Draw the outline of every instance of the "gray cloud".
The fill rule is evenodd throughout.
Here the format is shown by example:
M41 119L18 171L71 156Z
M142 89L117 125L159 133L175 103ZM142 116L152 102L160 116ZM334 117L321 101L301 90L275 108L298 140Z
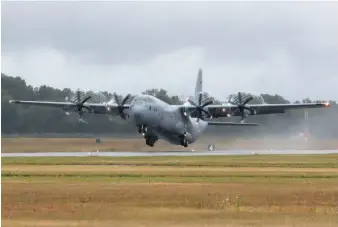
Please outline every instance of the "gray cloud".
M2 71L14 76L21 76L34 85L47 84L51 86L113 91L138 93L153 87L162 87L173 93L188 95L192 93L198 68L204 68L204 89L218 98L224 99L230 93L240 91L280 94L291 100L300 99L306 97L322 99L338 99L337 85L338 79L338 2L314 3L297 2L280 3L216 2L212 3L196 2L167 3L162 2L79 2L2 2Z

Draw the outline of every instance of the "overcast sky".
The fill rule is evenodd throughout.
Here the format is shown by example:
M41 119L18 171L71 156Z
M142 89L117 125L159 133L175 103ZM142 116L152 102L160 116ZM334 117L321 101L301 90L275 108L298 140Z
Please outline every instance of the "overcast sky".
M122 93L139 93L149 88L164 88L172 94L191 95L194 89L198 68L203 68L203 76L204 90L219 99L224 100L231 93L239 91L262 93L279 94L290 100L301 99L307 97L315 99L338 99L338 2L259 3L239 2L217 2L212 3L192 2L171 3L159 2L55 2L1 2L1 16L2 72L12 76L20 76L33 86L47 85L59 88L69 87Z

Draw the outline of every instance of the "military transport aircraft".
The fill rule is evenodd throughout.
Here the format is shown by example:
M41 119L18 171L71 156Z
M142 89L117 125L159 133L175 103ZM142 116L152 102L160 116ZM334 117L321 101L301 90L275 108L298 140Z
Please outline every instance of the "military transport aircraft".
M81 99L79 91L75 101L58 102L46 101L36 101L10 100L10 103L62 108L66 111L78 112L79 116L79 121L85 122L82 117L84 113L99 114L106 114L110 117L114 115L118 115L125 120L129 120L138 127L138 132L144 136L147 145L153 147L156 141L161 138L172 144L179 145L186 147L197 140L200 135L205 131L208 125L227 126L260 126L257 124L243 122L248 115L284 113L287 109L304 108L317 108L331 106L327 103L293 104L246 104L254 98L252 96L246 97L242 97L242 93L238 93L237 99L237 103L231 102L227 104L215 105L213 98L203 98L202 85L202 70L199 68L195 89L194 98L189 98L183 105L170 105L153 96L143 94L134 96L130 104L126 104L132 95L128 94L122 101L114 94L115 103L110 102L102 103L87 103L93 97L87 96ZM229 117L230 112L232 116L241 116L242 120L241 123L231 122L221 122L209 121L205 118Z

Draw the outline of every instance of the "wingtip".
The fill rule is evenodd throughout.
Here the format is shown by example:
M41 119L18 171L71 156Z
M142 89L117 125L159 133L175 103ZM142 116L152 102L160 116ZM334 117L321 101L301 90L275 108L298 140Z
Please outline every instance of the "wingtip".
M326 102L322 104L324 105L322 106L327 107L331 107L331 104L328 102Z
M9 100L9 103L12 104L20 103L20 101L16 100Z

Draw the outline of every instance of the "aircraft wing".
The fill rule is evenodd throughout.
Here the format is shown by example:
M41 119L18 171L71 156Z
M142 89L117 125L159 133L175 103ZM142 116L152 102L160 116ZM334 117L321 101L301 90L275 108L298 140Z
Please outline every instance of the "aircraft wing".
M330 103L305 103L301 104L250 104L252 105L247 104L246 106L254 110L254 114L250 113L250 115L276 114L280 113L284 113L289 110L296 109L300 109L321 108L330 107ZM208 105L205 109L209 111L213 118L226 117L229 115L234 116L240 116L237 105L229 104L223 104L221 105ZM191 105L180 105L179 109L190 111L192 117L197 117L195 107Z
M70 112L76 112L77 110L77 106L75 103L69 102L61 102L41 101L34 101L14 100L10 100L9 102L13 104L19 104L33 106L39 106L57 108ZM84 106L83 111L84 113L99 114L106 114L108 113L107 108L110 108L110 114L117 115L119 114L118 107L118 105L113 103L112 104L92 103L86 103L82 106ZM128 109L129 105L125 104L124 106L123 104L123 109Z

